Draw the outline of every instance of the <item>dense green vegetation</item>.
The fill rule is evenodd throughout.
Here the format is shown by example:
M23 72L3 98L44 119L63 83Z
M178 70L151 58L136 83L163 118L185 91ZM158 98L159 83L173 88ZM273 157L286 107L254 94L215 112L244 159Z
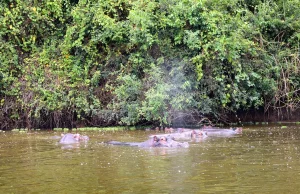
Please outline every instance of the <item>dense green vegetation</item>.
M259 109L266 112L274 109L280 116L292 115L299 107L300 78L299 74L300 0L157 0L46 0L42 1L30 0L0 0L0 117L1 129L8 129L13 127L44 128L84 126L132 125L144 123L162 125L181 123L199 123L205 117L226 121L238 112Z

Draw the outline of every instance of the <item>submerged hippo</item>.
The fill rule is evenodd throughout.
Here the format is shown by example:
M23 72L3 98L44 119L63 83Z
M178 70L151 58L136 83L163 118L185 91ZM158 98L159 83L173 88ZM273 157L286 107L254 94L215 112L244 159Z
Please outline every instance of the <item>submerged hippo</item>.
M182 128L165 128L165 133L179 133L192 131L194 129Z
M186 131L180 132L167 134L155 135L156 136L160 138L163 137L169 138L173 140L184 140L199 139L203 139L207 137L207 133L205 131L199 130L188 130L190 131ZM150 138L152 137L154 136L150 136Z
M215 128L204 128L203 131L207 133L207 136L230 136L238 134L242 134L242 128L238 127L238 128L223 129Z
M175 147L173 148L180 147L187 148L189 147L189 143L187 142L179 142L175 141L173 137L166 137L164 136L159 138L159 142L164 146L162 147Z
M107 142L107 144L118 145L129 146L146 147L144 148L157 147L182 147L186 148L190 145L186 142L183 143L172 140L172 138L162 137L152 136L154 137L150 137L149 140L148 140L144 142L125 142L111 141Z
M64 144L72 144L82 142L88 141L89 139L89 137L87 136L83 136L79 134L74 134L68 133L63 135L62 136L62 137L59 142L59 143Z

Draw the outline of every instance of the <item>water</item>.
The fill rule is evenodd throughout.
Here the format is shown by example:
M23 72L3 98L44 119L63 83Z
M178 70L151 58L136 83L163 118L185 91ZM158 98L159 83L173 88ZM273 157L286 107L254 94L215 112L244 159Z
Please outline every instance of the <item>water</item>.
M63 147L58 144L58 140L50 138L60 133L50 132L43 132L21 133L8 132L0 134L0 193L173 193L278 193L297 193L300 188L300 126L288 126L285 130L278 127L263 126L245 128L243 135L223 138L208 138L204 141L196 142L190 142L190 148L151 148L147 149L134 147L126 147L109 145L102 143L109 140L126 141L144 141L153 132L135 131L111 132L85 132L90 138L89 143L71 147Z

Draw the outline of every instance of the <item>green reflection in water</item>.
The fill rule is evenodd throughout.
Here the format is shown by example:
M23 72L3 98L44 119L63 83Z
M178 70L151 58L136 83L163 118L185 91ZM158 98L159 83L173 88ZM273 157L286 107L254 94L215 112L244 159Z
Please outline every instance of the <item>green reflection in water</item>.
M300 132L299 126L288 126L285 130L278 127L256 126L251 128L246 128L243 134L238 136L222 138L218 137L211 137L199 142L190 142L190 148L154 148L144 149L133 147L114 146L103 143L110 140L140 142L146 140L151 132L137 131L102 132L84 132L91 138L87 144L82 144L71 147L63 147L58 144L58 140L50 138L60 133L54 132L13 133L9 132L0 134L0 193L289 193L298 193L300 177L300 162L299 158Z

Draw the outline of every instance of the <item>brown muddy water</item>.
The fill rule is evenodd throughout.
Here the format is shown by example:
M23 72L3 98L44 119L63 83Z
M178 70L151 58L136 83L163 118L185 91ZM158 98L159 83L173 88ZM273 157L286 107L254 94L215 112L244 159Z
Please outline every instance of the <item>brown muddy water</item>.
M242 135L227 137L210 137L198 142L190 142L190 148L144 148L115 146L102 143L110 140L123 141L145 141L153 132L138 131L98 132L81 132L90 137L90 142L71 147L64 147L58 144L58 140L51 137L61 134L57 132L33 132L29 133L7 132L0 133L0 193L173 193L239 193L276 193L299 193L300 189L300 126L294 125L283 129L279 126L259 126L245 127Z

